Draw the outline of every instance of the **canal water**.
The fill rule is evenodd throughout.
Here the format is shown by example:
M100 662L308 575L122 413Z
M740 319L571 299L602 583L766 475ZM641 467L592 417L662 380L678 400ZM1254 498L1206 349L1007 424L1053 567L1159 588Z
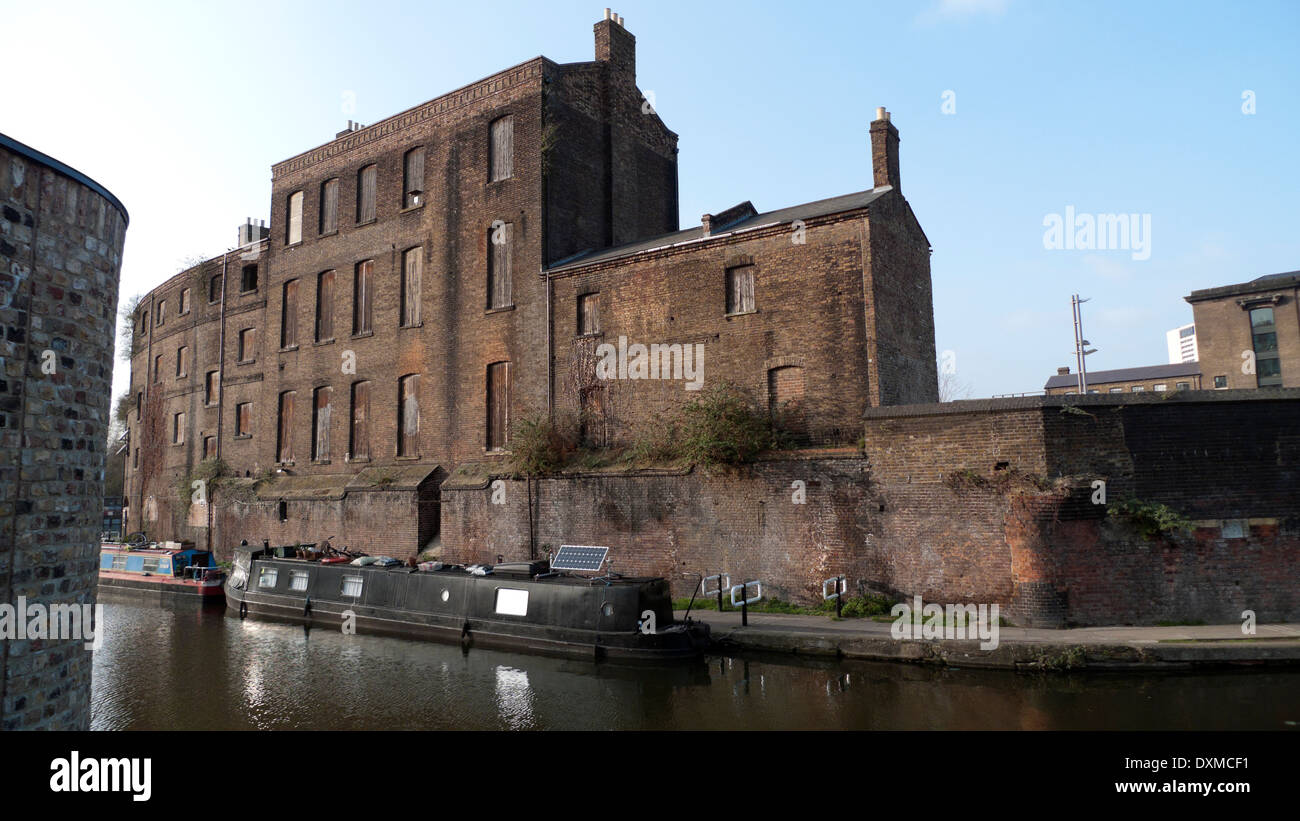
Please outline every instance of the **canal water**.
M769 657L710 656L700 663L627 667L483 650L464 652L457 646L239 619L220 609L138 603L103 596L105 623L104 644L95 652L92 691L93 730L144 729L524 729L769 730L822 729L1288 729L1300 722L1300 672L1258 671L1216 673L1051 675Z

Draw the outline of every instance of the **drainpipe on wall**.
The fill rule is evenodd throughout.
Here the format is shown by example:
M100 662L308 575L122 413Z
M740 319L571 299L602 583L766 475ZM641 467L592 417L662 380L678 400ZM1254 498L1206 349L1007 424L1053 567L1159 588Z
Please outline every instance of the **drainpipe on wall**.
M225 315L229 249L223 256L221 279L221 297L219 311L219 339L217 401L218 410L215 458L220 462L222 451L224 399L224 376L226 313ZM210 487L207 496L207 549L212 552L215 501Z

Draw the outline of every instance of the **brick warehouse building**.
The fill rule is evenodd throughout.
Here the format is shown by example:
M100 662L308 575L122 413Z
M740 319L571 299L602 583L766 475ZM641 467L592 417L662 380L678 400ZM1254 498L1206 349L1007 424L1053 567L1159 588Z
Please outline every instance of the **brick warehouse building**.
M564 64L538 57L370 126L349 127L332 142L274 165L270 225L243 228L240 249L182 272L145 296L136 314L127 471L128 528L159 538L190 538L224 551L242 538L279 543L329 538L352 547L404 556L426 547L439 531L439 485L459 463L501 463L515 420L581 408L602 418L602 437L612 441L663 408L693 398L682 380L598 380L589 355L599 342L703 348L706 384L726 378L775 406L795 407L807 440L823 443L857 440L866 408L938 400L928 242L900 190L898 133L882 108L870 128L874 187L866 191L762 214L745 202L678 232L676 140L636 87L635 40L616 17L595 24L595 61ZM209 500L190 491L212 457L234 473Z

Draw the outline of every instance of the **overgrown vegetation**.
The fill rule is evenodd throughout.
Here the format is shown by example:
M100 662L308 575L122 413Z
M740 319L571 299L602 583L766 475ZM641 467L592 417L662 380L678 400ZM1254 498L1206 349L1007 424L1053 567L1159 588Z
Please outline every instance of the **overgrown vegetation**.
M122 301L119 311L119 345L118 356L122 361L129 362L131 359L135 333L135 313L144 297L144 294L138 293Z
M1113 518L1125 522L1149 541L1161 536L1173 536L1178 533L1190 531L1193 526L1189 520L1171 508L1161 503L1147 502L1132 498L1125 498L1109 506L1108 515Z
M824 601L817 605L801 605L774 598L763 600L746 608L751 612L835 617L835 600ZM842 618L867 618L888 614L896 602L885 596L868 594L861 596L844 598ZM697 595L690 609L718 611L717 595L705 597ZM674 610L685 610L691 603L690 597L673 599ZM738 612L741 608L732 606L728 594L724 592L722 611L727 612Z
M222 479L230 475L229 467L224 461L215 457L204 460L195 465L188 474L183 476L178 480L176 489L182 510L188 511L192 503L195 490L193 483L197 481L204 481L206 485L203 495L210 500L212 492Z
M1005 492L1014 488L1024 488L1042 492L1050 491L1057 487L1056 483L1046 477L1036 474L1026 473L1014 468L996 469L991 477L987 477L970 468L964 468L945 474L943 481L948 488L955 490L985 488Z
M580 448L579 424L568 414L557 414L554 419L544 415L522 418L512 428L510 443L512 469L516 474L524 476L542 476L558 472L568 464Z

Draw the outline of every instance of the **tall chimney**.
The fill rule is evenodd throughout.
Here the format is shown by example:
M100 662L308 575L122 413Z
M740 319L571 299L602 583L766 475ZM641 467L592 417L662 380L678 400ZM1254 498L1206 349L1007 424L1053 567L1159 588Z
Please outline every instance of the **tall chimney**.
M627 72L632 82L635 82L636 63L635 50L635 38L623 26L621 17L607 9L607 17L594 25L595 41L595 57L597 61L609 63L613 66Z
M873 187L892 186L896 191L901 189L899 163L899 133L890 120L890 114L883 106L876 109L876 120L870 124L870 131L873 171Z

